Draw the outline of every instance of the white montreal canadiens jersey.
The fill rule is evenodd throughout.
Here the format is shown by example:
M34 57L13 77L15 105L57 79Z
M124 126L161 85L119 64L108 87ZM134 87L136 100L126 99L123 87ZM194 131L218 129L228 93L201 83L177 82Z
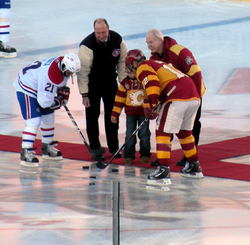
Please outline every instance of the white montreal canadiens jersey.
M66 85L68 78L63 76L57 64L62 60L63 56L58 57L53 57L46 60L38 60L19 71L18 77L15 79L14 86L17 92L21 92L26 94L34 98L36 98L41 107L44 108L50 107L54 101L54 98L58 87L62 87Z

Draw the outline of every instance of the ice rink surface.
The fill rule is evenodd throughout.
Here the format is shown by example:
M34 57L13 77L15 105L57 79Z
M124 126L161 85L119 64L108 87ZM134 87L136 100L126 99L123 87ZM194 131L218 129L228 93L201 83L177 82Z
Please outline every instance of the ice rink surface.
M40 161L39 169L24 169L19 166L20 153L0 152L0 245L45 245L112 244L113 227L112 220L112 197L114 181L119 181L121 190L120 217L120 244L141 245L199 245L236 244L245 245L250 244L250 182L208 177L200 180L183 179L179 173L172 173L172 184L169 191L158 191L146 190L146 177L153 169L118 166L112 164L104 170L97 169L94 163L65 159L61 162ZM26 0L20 1L12 0L12 8L10 45L17 49L19 55L13 59L0 59L0 134L17 136L21 136L24 126L13 84L19 70L33 61L72 52L77 53L79 44L83 38L93 31L93 21L100 16L107 19L111 28L122 35L129 49L139 48L149 57L145 38L148 30L155 27L192 51L201 69L207 90L203 98L201 144L211 143L229 139L236 139L250 135L249 121L250 117L249 77L243 75L238 78L243 82L234 85L237 93L233 89L225 94L222 92L235 72L250 67L250 1L225 1L205 0L173 1L165 0L89 1L83 0L60 1L52 0L36 1ZM55 139L62 142L83 143L65 111L62 109L56 112L56 124ZM84 110L75 80L74 85L70 84L71 94L68 106L82 132L86 135ZM121 146L124 142L125 124L125 116L121 115L119 136ZM155 151L154 130L154 122L152 122L152 151ZM100 118L100 131L103 132L103 114ZM101 134L102 146L106 146L105 135ZM173 140L173 149L179 149L179 143ZM83 165L91 166L87 172L82 170ZM117 168L119 172L112 172L110 168ZM250 160L245 163L250 164Z

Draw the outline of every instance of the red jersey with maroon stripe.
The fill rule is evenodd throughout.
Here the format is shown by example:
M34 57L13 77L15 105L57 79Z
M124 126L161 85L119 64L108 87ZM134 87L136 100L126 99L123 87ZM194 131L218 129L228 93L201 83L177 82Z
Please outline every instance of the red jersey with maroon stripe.
M136 74L137 80L142 83L146 90L146 94L150 102L152 107L156 106L158 102L162 100L165 96L171 89L174 85L176 88L168 97L165 102L165 103L173 101L187 101L197 99L195 100L200 100L200 97L198 93L195 85L192 79L172 66L160 61L146 60L140 64L137 69Z
M174 39L167 36L168 37L164 37L163 51L161 56L157 53L152 53L150 57L150 60L157 60L172 64L174 67L190 77L191 77L197 89L198 93L200 97L204 94L206 89L204 84L203 81L200 67L198 66L196 61L193 55L190 50L178 44Z
M137 116L144 115L143 105L143 101L145 97L145 91L143 87L142 83L140 83L136 80L133 80L128 77L124 78L119 87L116 95L111 117L118 118L120 114L123 107L125 107L125 113L128 115L133 116Z

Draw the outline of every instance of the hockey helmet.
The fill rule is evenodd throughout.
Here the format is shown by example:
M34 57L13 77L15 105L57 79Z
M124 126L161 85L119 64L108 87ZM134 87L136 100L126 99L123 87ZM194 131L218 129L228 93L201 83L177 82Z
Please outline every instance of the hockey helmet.
M137 61L139 62L143 60L144 59L146 59L145 56L141 50L137 49L135 49L128 51L128 52L125 59L126 71L126 72L130 73L135 71L136 69L133 65L133 61Z
M75 73L79 72L81 67L81 63L79 58L78 55L77 55L73 53L69 54L66 54L62 60L61 63L61 70L63 73L68 70L69 71L73 73Z

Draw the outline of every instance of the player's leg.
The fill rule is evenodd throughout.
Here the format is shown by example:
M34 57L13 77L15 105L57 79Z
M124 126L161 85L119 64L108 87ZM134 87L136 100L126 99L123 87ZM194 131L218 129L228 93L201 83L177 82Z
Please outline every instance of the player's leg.
M178 134L176 134L179 139L182 148L185 156L187 160L186 166L182 169L181 168L181 173L183 177L197 178L201 178L203 177L202 170L199 163L197 151L194 138L192 134L192 129L194 121L199 105L199 101L195 100L190 101L186 102L182 102L178 103L183 107L181 108L186 108L185 111L183 118L183 122L181 126L181 128Z
M22 149L20 158L21 160L20 165L25 166L34 167L38 167L38 160L34 155L34 150L33 146L35 141L38 129L40 125L41 119L41 112L40 107L35 98L30 97L27 95L23 93L19 92L17 92L17 97L20 107L22 115L25 121L25 127L22 134Z
M41 124L42 145L42 147L41 151L43 160L44 159L53 160L61 160L63 159L61 151L60 151L53 146L56 146L58 142L54 140L54 114L54 110L53 110L46 108L47 109L42 109Z
M133 160L135 159L135 146L137 142L136 135L135 135L125 144L124 151L124 165L129 166L133 164ZM126 133L125 142L128 140L136 128L137 124L137 117L133 116L126 115Z
M140 162L143 164L145 164L149 162L151 155L151 146L150 139L151 133L149 127L149 122L148 120L138 132L138 137L140 141L140 151L139 149L140 157ZM144 115L142 116L138 116L138 125L139 125L145 120L145 116Z
M161 184L161 180L164 185L171 184L170 175L170 161L171 143L171 139L172 133L176 132L179 128L181 124L176 116L176 103L172 102L173 103L168 103L163 105L160 112L159 116L156 122L156 136L157 160L160 165L155 172L155 173L148 176L148 184L153 184L155 181L157 184Z
M201 111L202 99L201 97L200 105L197 111L196 116L194 121L194 125L192 131L195 141L196 149L198 146L200 133L201 127L200 116L201 118ZM183 158L178 161L176 165L179 166L185 166L185 165L187 162L187 160L185 156L183 156Z

